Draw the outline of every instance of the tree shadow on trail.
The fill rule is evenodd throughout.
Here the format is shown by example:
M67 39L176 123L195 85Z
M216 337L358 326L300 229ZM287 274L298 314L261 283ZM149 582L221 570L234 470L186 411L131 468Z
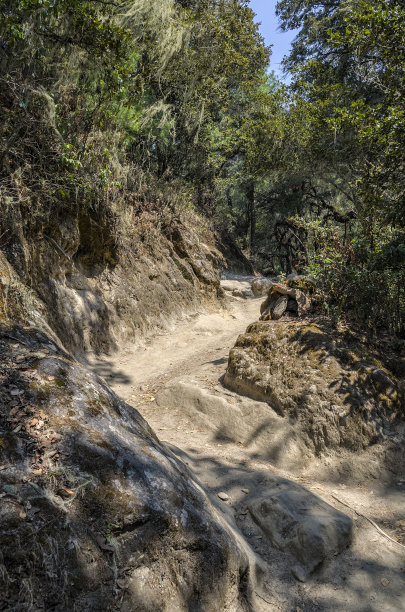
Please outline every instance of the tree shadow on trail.
M93 371L98 375L102 377L109 384L113 383L118 384L129 385L132 383L132 379L122 370L117 369L115 364L112 360L96 358L89 367Z
M222 514L234 516L239 529L252 547L268 564L267 593L276 593L283 610L294 610L299 608L303 612L345 612L349 610L365 612L395 612L403 607L403 575L400 551L395 551L395 545L387 544L365 520L356 521L354 547L346 549L338 556L327 559L312 575L304 587L291 576L291 569L296 562L291 553L276 549L245 509L255 499L266 498L266 489L284 481L270 466L266 469L262 458L259 467L255 466L254 455L247 453L247 459L234 460L232 464L227 460L212 454L210 450L197 452L193 447L182 450L171 445L171 450L188 465L197 477L212 493L213 502ZM229 495L229 500L223 502L217 496L220 491ZM381 519L369 510L370 518L381 525ZM337 503L336 508L346 514L348 510ZM400 513L391 517L393 522L400 517ZM364 546L364 537L370 542ZM304 488L294 483L298 490ZM378 544L373 543L377 538Z

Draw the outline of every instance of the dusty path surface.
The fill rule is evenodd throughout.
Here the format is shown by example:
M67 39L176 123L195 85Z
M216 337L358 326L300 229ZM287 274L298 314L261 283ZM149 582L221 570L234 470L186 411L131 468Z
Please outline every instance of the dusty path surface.
M261 299L244 300L240 298L233 298L230 307L219 312L211 313L203 313L182 321L169 332L160 334L147 341L144 347L129 348L110 359L103 358L93 361L93 368L106 379L115 391L127 401L132 400L141 401L143 396L140 387L157 390L169 381L181 375L199 375L206 371L222 373L227 361L229 350L233 345L238 334L244 332L248 324L257 318ZM249 277L240 277L247 280L233 282L244 288L250 287Z
M331 477L331 458L324 459L329 469L324 472L322 462L314 462L309 466L287 470L272 465L259 445L246 440L238 443L239 429L231 440L212 416L219 402L243 407L245 401L249 410L260 409L256 402L237 396L221 385L230 349L249 323L257 320L262 299L248 299L234 298L229 291L227 309L214 313L203 313L180 323L173 329L150 340L143 347L129 348L112 358L94 360L92 366L122 398L138 409L159 437L181 458L210 493L216 506L234 521L251 547L266 564L264 585L257 591L257 609L268 611L392 612L405 610L405 549L387 540L361 514L368 516L394 539L399 539L405 528L405 482L385 483L361 476L344 481ZM265 488L270 483L283 478L288 478L314 493L336 508L352 517L356 523L353 545L341 554L329 560L305 583L298 582L291 574L292 559L289 553L282 552L271 546L260 528L254 523L246 507L251 493ZM226 288L238 287L243 290L249 287L250 277L233 277ZM224 492L229 498L222 502L216 495Z

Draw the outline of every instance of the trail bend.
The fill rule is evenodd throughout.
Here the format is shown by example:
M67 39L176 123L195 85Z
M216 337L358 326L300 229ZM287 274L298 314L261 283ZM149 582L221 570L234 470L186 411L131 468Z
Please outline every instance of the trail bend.
M333 458L327 457L323 461L315 460L309 465L287 469L273 465L254 443L250 444L230 439L211 419L217 401L239 406L247 402L259 404L225 389L221 382L227 366L228 355L237 337L252 322L259 318L261 298L244 299L232 296L232 288L243 290L249 287L251 278L235 275L224 283L226 290L226 305L221 311L205 312L184 319L164 333L160 333L140 346L128 346L113 356L93 359L91 365L123 399L139 411L159 437L187 466L208 492L215 505L236 524L242 536L265 564L267 569L263 588L257 594L257 609L264 612L271 611L396 612L405 609L405 600L403 591L404 555L377 532L369 523L338 503L336 496L355 509L366 514L392 534L396 524L405 518L401 488L389 489L382 483L358 480L344 483L322 475L333 473ZM291 575L291 556L271 546L246 509L247 492L259 489L276 480L286 478L301 485L355 520L356 530L353 545L336 558L329 561L307 583L300 583ZM167 395L169 389L183 390L181 398ZM220 492L225 492L229 499L224 502L217 497ZM208 401L201 413L192 408Z

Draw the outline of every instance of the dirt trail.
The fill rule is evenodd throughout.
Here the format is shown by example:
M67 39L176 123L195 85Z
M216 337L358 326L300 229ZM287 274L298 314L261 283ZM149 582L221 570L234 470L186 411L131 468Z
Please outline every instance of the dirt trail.
M103 358L94 360L91 365L100 375L104 376L114 390L127 401L143 399L140 386L155 390L177 377L181 375L201 374L207 370L222 372L230 349L233 345L238 334L244 332L248 324L257 318L261 299L244 300L240 298L233 298L230 307L219 312L196 315L182 321L166 333L161 333L150 339L142 347L129 348L110 359ZM247 280L238 282L243 286L249 285Z
M199 402L201 392L209 392L212 396L239 403L247 401L221 387L221 378L225 372L229 351L238 336L252 321L257 320L262 299L233 298L229 292L227 309L214 313L204 313L179 323L175 328L148 341L143 347L129 348L112 358L94 360L92 366L122 398L138 409L159 437L183 460L211 494L214 502L224 513L233 516L241 532L252 548L266 563L267 569L263 588L257 592L257 607L264 611L397 612L405 609L405 550L386 540L369 522L338 502L335 497L377 522L382 529L394 537L398 536L398 529L405 527L404 483L388 484L365 478L341 482L340 477L331 478L332 457L292 471L281 470L272 465L254 444L250 445L229 441L218 428L205 426L206 421L196 418L186 404L168 405L155 401L158 394L174 384L186 385L196 391L195 402ZM292 557L272 547L258 526L252 520L245 507L250 491L258 490L273 478L287 478L300 484L355 520L355 533L353 545L333 560L328 561L307 583L300 583L291 575ZM249 277L233 277L232 282L241 289L249 287ZM216 495L224 491L230 498L225 502L220 501Z

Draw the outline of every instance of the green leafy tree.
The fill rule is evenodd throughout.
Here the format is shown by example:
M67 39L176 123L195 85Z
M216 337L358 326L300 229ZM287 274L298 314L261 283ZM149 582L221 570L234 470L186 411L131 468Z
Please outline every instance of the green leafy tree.
M394 332L405 333L405 298L401 288L404 284L404 193L403 189L404 151L404 133L405 18L404 9L400 1L358 0L323 2L282 0L277 7L284 28L301 27L286 65L295 71L292 87L293 104L306 111L302 115L308 127L303 154L296 167L296 173L305 175L305 182L313 191L311 198L305 197L301 214L311 223L309 203L316 200L322 210L335 209L332 216L325 214L332 230L323 234L319 244L319 232L313 225L310 231L317 249L310 258L333 303L343 310L360 313L352 297L362 293L367 295L366 305L362 304L364 318L374 326L383 324L382 310L393 315L385 316L385 322ZM346 221L347 213L353 213L348 237ZM387 254L396 252L395 261ZM309 159L313 171L307 170Z

